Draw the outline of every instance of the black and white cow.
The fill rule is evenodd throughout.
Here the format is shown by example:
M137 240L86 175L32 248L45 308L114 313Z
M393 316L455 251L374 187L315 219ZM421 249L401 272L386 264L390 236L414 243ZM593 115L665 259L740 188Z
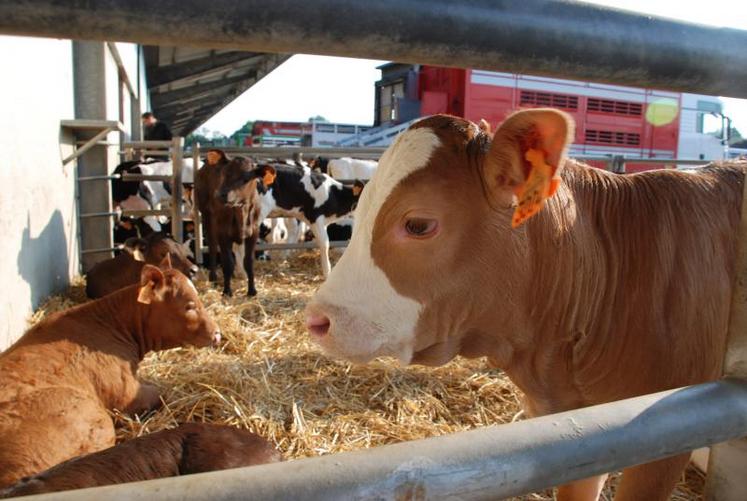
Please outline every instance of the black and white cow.
M355 159L350 157L345 157L333 159L329 159L319 156L311 161L310 166L312 169L329 175L334 178L340 180L351 179L370 180L378 165L378 162L374 160Z
M113 179L111 185L114 208L120 208L125 210L167 209L171 202L171 183L167 181L142 181L136 182L119 179ZM172 165L170 161L145 160L146 161L131 161L123 162L115 168L114 175L123 173L153 175L172 175ZM182 182L184 186L182 215L185 220L191 219L192 209L192 199L191 194L194 176L193 162L191 158L184 158L182 166ZM145 216L142 220L155 231L161 231L161 225L166 222L167 217Z
M347 216L353 211L364 186L359 180L352 186L346 186L323 173L313 172L309 167L297 167L284 164L272 164L277 173L274 182L269 188L259 187L261 205L260 220L270 217L288 217L295 218L309 225L314 235L321 253L321 264L325 278L332 268L329 259L329 238L326 231L327 225Z

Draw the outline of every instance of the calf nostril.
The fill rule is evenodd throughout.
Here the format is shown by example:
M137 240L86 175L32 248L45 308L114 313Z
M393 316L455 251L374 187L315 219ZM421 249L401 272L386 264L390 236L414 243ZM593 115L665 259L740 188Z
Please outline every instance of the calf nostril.
M311 334L315 336L322 337L328 334L330 327L330 322L329 318L324 315L320 315L308 314L306 318L306 325Z
M222 337L221 334L220 330L216 330L213 334L213 343L216 345L220 343Z

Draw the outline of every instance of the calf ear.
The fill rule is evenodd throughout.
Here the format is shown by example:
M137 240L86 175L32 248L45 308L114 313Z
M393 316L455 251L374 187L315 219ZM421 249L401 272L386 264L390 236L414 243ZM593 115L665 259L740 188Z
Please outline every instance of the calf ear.
M574 124L572 118L568 115L555 109L532 109L518 112L510 116L496 131L482 172L485 185L492 201L503 207L511 206L516 195L519 204L512 223L514 228L540 210L544 201L555 193L559 183L560 176L568 146L573 138Z
M150 304L154 301L158 301L162 299L162 295L165 279L163 272L158 268L154 266L146 264L143 268L141 272L140 287L138 295L138 303Z
M489 136L492 136L492 129L490 123L485 120L486 119L481 119L479 123L479 130Z
M269 165L264 165L259 168L262 170L262 179L265 186L269 186L273 184L276 178L276 170L273 166Z
M353 194L355 197L359 197L363 190L364 186L365 186L363 182L357 179L354 182L352 189Z
M210 166L214 166L218 164L222 161L227 160L226 154L221 150L214 149L208 151L206 155L206 164Z
M170 256L170 253L167 253L162 260L159 265L159 267L163 270L168 270L172 269L172 264Z

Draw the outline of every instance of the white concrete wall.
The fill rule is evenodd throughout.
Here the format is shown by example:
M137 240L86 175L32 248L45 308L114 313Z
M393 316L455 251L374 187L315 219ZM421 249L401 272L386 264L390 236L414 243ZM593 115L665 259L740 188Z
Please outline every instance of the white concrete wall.
M0 36L0 66L4 69L0 93L0 224L0 349L5 348L25 331L28 314L48 295L64 288L78 271L78 254L75 211L74 164L63 167L61 159L72 152L71 138L61 135L60 120L74 118L72 48L71 41L51 40Z
M71 41L0 36L0 68L4 69L0 92L0 236L0 350L5 348L25 332L29 315L48 295L61 291L80 270L75 181L77 165L75 161L63 166L62 159L72 153L74 139L71 131L61 129L60 120L76 118L73 46ZM138 72L144 89L142 60L138 71L138 48L135 44L112 44L105 45L103 72L82 82L95 83L92 79L101 78L106 83L99 116L85 118L104 118L108 120L123 120L126 140L144 107L138 100ZM111 146L102 157L108 171L112 171L119 161L117 146ZM116 144L120 133L111 133L106 140Z

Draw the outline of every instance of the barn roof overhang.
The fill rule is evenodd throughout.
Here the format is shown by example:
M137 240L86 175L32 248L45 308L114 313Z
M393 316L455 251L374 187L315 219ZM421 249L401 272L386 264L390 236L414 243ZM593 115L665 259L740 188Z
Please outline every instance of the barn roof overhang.
M187 135L222 109L290 57L290 55L227 50L215 50L191 47L157 46L143 46L151 108L155 115L170 126L174 135Z

